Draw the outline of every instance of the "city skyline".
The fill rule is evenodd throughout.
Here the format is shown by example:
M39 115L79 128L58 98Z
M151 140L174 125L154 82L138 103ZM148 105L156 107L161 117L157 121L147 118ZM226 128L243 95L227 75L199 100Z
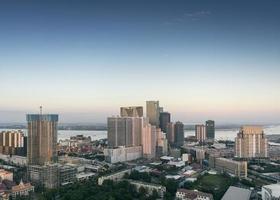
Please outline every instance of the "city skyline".
M83 4L74 2L68 3L66 1L37 3L33 1L23 2L17 1L17 5L11 2L2 2L0 8L0 22L1 26L0 39L0 91L1 95L0 106L0 123L17 122L25 122L25 113L36 112L41 104L44 108L44 113L59 113L62 122L106 123L107 116L117 115L121 106L144 106L146 100L159 100L164 108L172 114L172 120L192 123L201 122L211 119L218 123L280 123L280 105L279 56L280 48L279 7L280 3L276 1L261 2L249 1L243 2L239 1L215 4L211 2L181 1L171 4L166 1L156 2L137 2L123 4L94 2L87 1Z

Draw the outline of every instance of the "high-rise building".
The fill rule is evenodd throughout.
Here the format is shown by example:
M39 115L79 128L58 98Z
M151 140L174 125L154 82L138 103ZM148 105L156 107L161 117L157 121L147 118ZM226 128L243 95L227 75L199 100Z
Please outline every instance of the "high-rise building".
M205 125L201 124L202 125L195 125L195 133L196 139L200 142L204 142L206 139L206 130Z
M160 128L157 128L156 131L157 138L156 147L156 155L158 156L167 155L168 151L168 142L166 136L167 135L163 132L162 132Z
M149 120L149 123L154 126L159 127L159 118L160 112L159 101L147 101L146 104L146 114Z
M29 165L43 165L50 162L57 160L57 149L56 151L57 143L57 129L58 115L54 114L27 114L28 131L27 152L27 159Z
M181 122L177 121L174 126L174 142L175 146L179 147L183 145L184 145L184 124Z
M206 138L209 139L214 140L215 138L215 122L212 120L207 120L205 124L206 124Z
M162 112L161 111L159 120L160 122L160 126L159 126L164 133L167 133L167 124L170 123L170 113L168 112Z
M175 141L175 128L174 123L171 122L167 124L167 132L166 130L167 139L169 143L169 144L173 145Z
M120 109L120 113L121 117L143 117L143 107L141 106L134 106L130 107L121 107Z
M235 139L235 156L243 158L264 157L268 157L268 144L262 127L260 126L242 126L240 130Z
M108 133L108 146L111 147L125 146L128 147L133 146L137 146L141 145L141 140L142 140L141 136L142 118L138 117L109 117L107 121L108 130L107 135Z
M156 146L157 138L156 131L156 127L149 124L148 120L147 118L143 118L142 125L142 142L143 152L143 156L147 158L154 158L156 154Z
M18 154L18 152L23 152L24 150L24 133L21 131L10 130L8 131L4 131L0 132L0 153L2 154L11 155Z

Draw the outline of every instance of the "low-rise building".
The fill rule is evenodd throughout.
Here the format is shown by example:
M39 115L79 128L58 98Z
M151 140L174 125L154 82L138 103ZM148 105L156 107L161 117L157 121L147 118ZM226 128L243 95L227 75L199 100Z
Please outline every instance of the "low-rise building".
M117 172L107 175L103 176L98 178L98 185L102 185L105 180L110 180L117 181L123 178L126 173L129 174L131 173L131 169L128 169L124 170Z
M45 187L49 189L57 188L59 185L59 165L57 164L48 164L46 165L29 165L28 168L28 175L31 182L37 184L43 185Z
M11 192L12 197L15 198L18 196L28 196L30 192L34 192L34 186L31 185L31 183L23 183L22 181L18 184L20 185L13 186Z
M135 186L138 192L141 187L142 187L146 190L149 195L152 195L153 191L155 191L160 195L158 196L163 197L165 192L166 192L166 187L165 187L161 185L155 184L144 182L132 180L128 180L130 184Z
M176 148L171 148L169 151L170 156L171 156L177 159L180 158L181 158L181 150Z
M178 168L183 167L185 166L185 162L183 161L170 161L166 164L168 165L178 167Z
M184 153L183 155L182 153L182 161L186 162L191 163L192 160L191 155L191 154Z
M111 163L124 162L128 161L135 160L142 157L143 156L142 151L142 146L135 146L131 147L119 146L121 147L114 148L110 148L104 149L104 153L105 159L106 161Z
M204 193L196 190L179 189L178 189L176 193L176 199L181 200L213 200L213 195L208 193Z
M9 163L13 163L14 165L21 166L26 166L27 164L27 157L14 155L5 155L0 153L0 159L5 161Z
M247 162L245 161L236 161L231 159L223 158L212 158L215 160L211 161L214 163L212 164L217 171L221 172L225 172L232 175L239 177L243 177L246 178L247 176Z
M198 147L188 146L184 146L183 148L186 152L187 153L191 155L193 159L194 160L195 160L200 163L205 159L205 157L206 149L203 147Z
M135 170L141 173L146 172L148 173L152 171L152 169L146 166L137 166L132 170Z
M77 170L75 168L68 165L64 165L59 167L59 179L60 185L64 185L69 183L73 183L75 181L76 177Z
M76 179L79 181L88 180L88 179L93 177L97 174L96 173L90 172L85 173L87 172L82 172L77 174L76 175Z
M261 190L262 196L262 200L275 200L280 199L280 184L273 184L269 185L266 185L262 187L262 192Z
M4 169L0 169L0 176L1 180L6 180L13 181L13 173L5 170Z

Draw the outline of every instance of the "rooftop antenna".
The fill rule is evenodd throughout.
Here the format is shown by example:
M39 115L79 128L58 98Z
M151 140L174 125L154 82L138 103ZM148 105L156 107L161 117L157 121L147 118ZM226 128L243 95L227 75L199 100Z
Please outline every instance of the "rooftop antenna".
M42 106L40 106L40 115L42 115Z

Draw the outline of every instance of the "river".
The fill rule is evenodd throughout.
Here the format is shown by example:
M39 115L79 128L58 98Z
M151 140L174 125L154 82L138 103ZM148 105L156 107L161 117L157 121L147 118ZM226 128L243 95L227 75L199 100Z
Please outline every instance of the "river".
M59 130L58 133L58 140L71 138L69 137L77 135L91 136L92 140L96 140L103 139L107 138L107 131L98 131L78 130ZM234 140L238 132L238 129L225 129L227 130L221 129L217 129L215 132L215 138L219 140ZM280 134L280 125L276 125L278 126L269 126L264 128L264 131L266 135ZM195 131L193 130L185 130L185 137L195 135ZM0 131L7 130L5 129L0 129ZM23 130L25 134L26 134L26 130Z

